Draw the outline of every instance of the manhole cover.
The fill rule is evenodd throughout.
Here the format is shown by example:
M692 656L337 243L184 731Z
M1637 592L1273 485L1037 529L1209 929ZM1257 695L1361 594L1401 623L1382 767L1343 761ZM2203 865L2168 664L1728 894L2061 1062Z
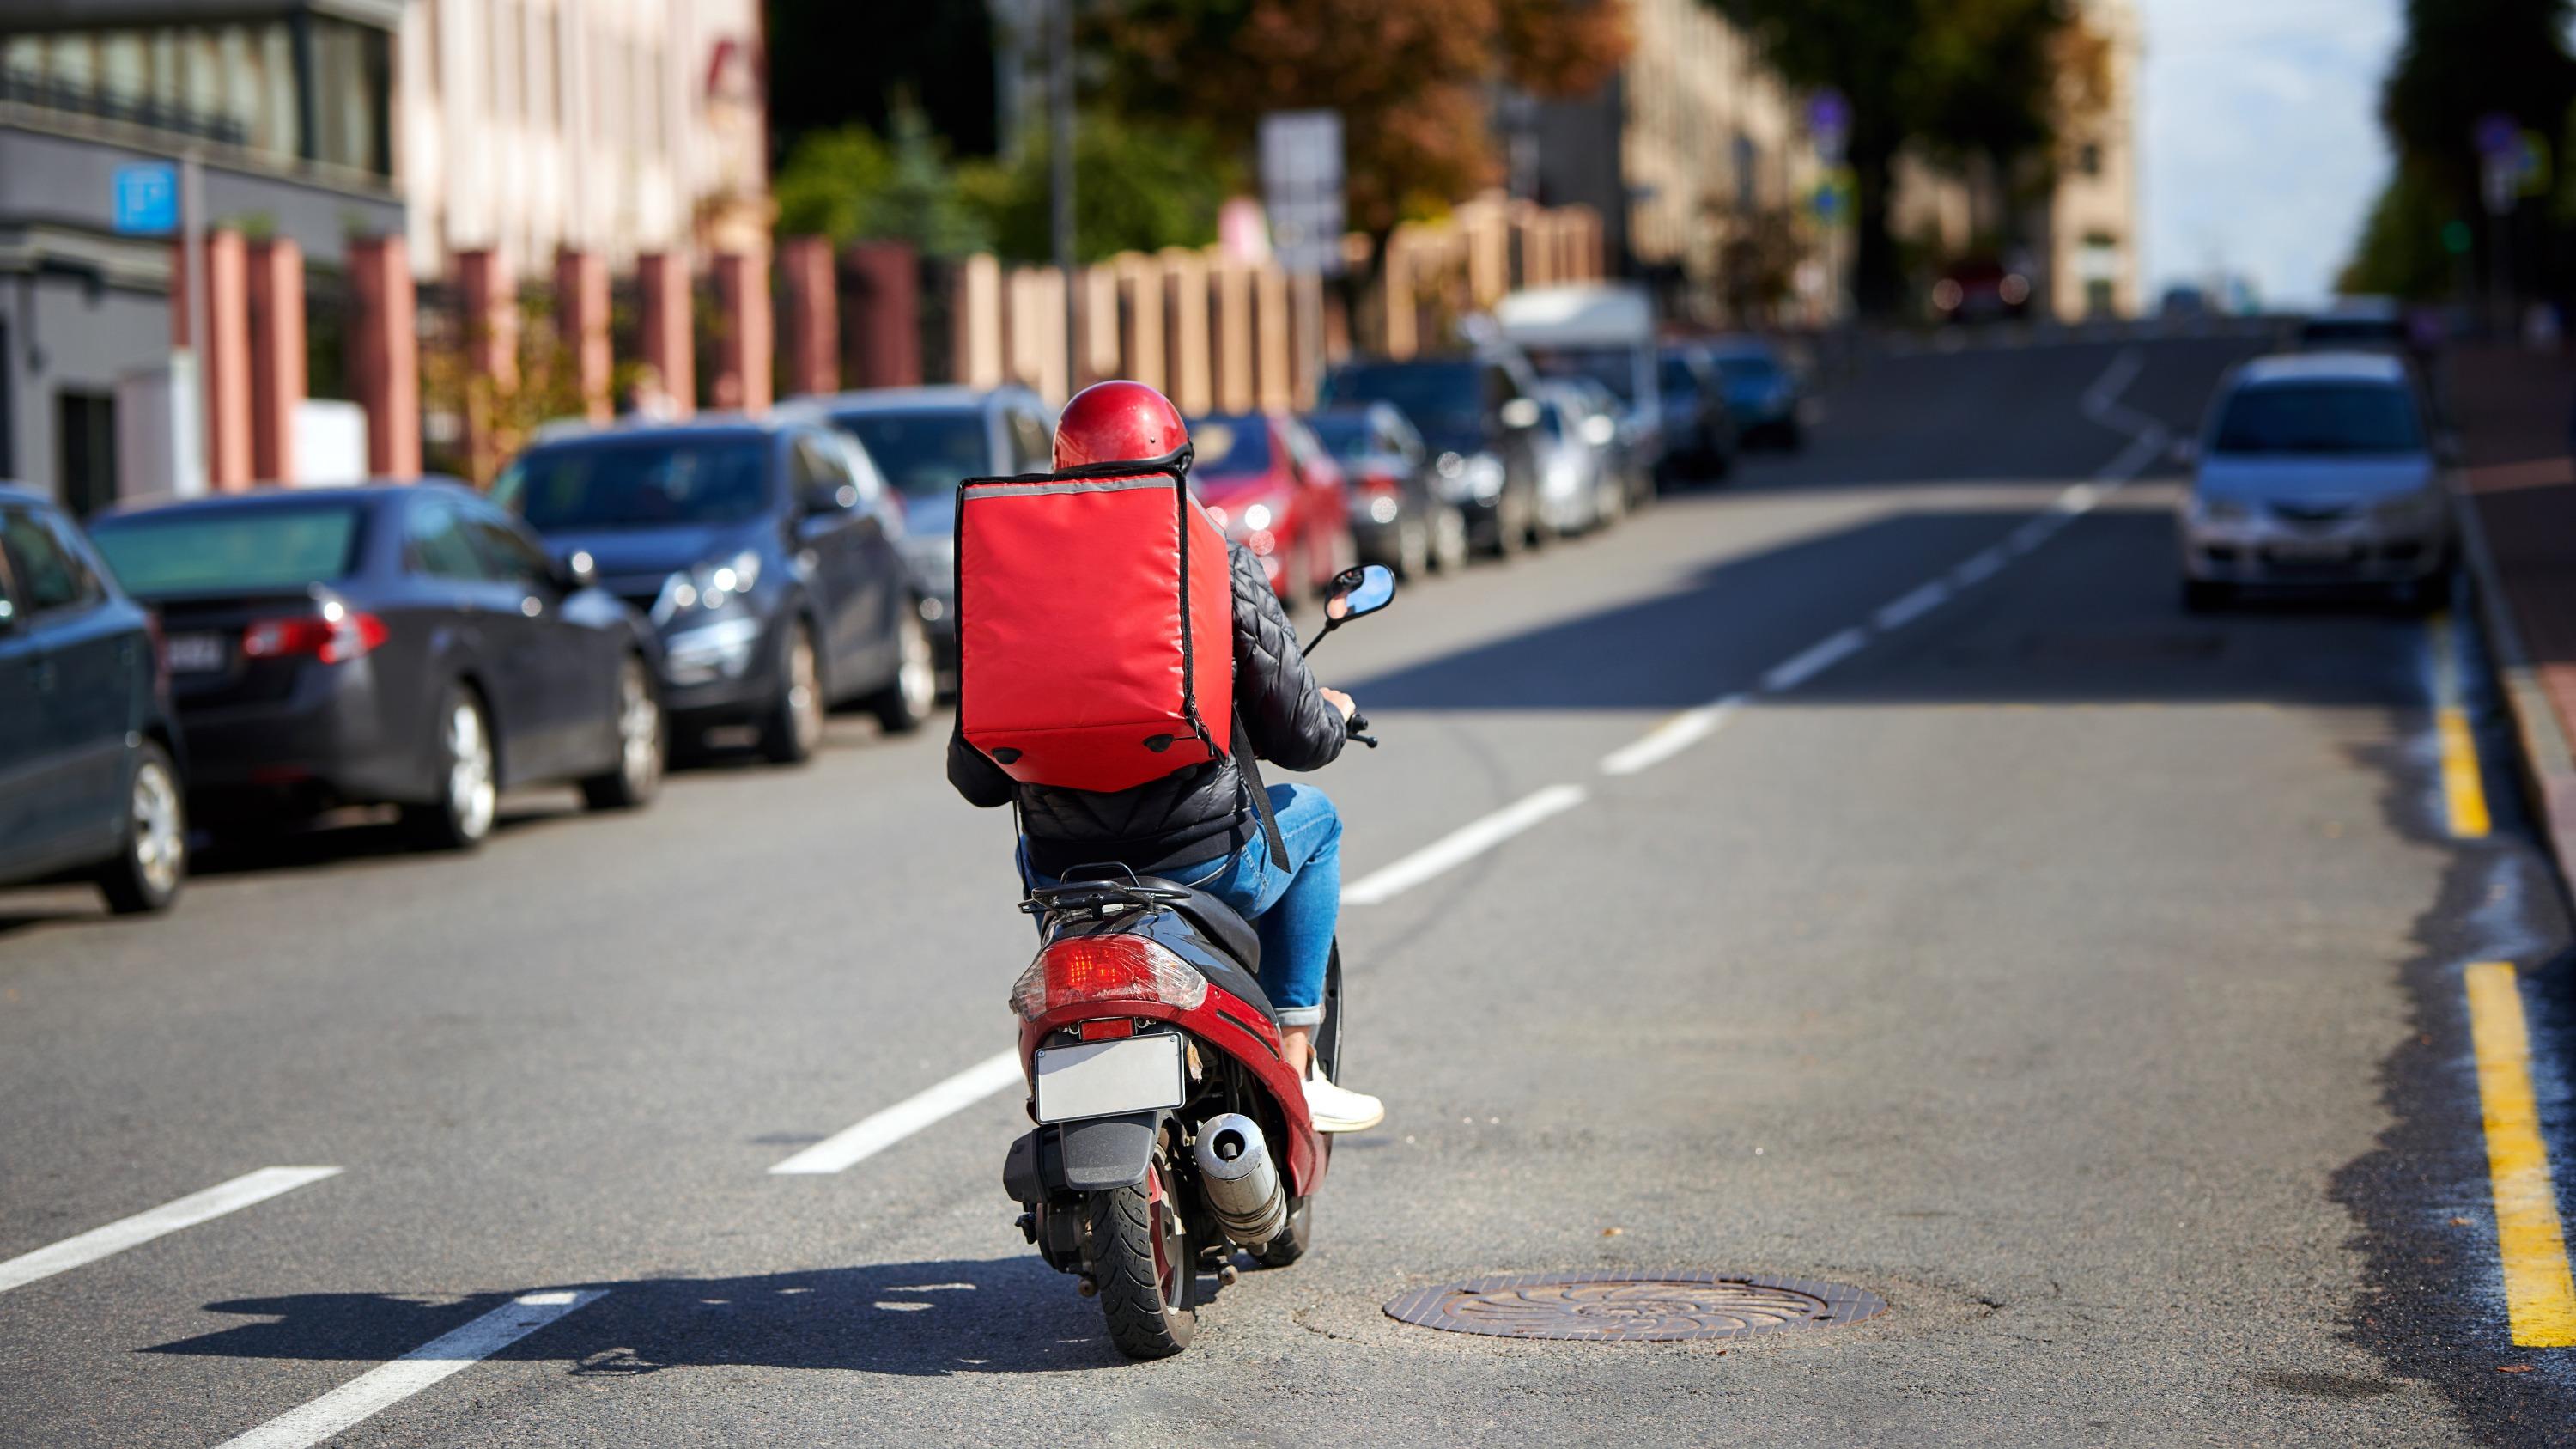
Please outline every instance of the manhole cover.
M1888 1307L1882 1299L1861 1289L1819 1281L1678 1270L1497 1276L1410 1291L1388 1302L1383 1311L1400 1321L1441 1330L1518 1338L1600 1341L1653 1341L1741 1337L1777 1329L1839 1324L1875 1316Z

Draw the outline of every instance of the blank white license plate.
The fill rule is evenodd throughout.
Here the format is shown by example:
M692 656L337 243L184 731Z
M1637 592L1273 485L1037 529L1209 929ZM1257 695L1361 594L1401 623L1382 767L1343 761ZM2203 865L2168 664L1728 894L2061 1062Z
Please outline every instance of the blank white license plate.
M1059 1122L1174 1107L1183 1101L1182 1042L1177 1034L1157 1034L1039 1050L1034 1054L1035 1112L1040 1122Z
M175 673L201 673L221 670L226 665L226 648L222 636L209 633L173 634L167 638L165 648L169 668Z

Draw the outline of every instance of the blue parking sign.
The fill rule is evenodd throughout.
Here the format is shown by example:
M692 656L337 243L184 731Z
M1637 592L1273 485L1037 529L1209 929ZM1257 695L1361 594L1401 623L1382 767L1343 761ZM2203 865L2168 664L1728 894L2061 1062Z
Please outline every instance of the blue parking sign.
M161 235L174 233L179 227L178 182L176 165L169 163L149 163L119 167L114 174L114 230L122 234Z

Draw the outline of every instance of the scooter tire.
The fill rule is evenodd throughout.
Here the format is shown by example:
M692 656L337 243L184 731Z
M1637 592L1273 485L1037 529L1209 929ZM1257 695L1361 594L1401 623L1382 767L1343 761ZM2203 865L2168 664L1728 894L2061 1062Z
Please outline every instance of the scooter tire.
M1158 1151L1145 1184L1090 1194L1089 1204L1092 1251L1091 1273L1113 1345L1127 1358L1158 1359L1182 1353L1194 1339L1197 1262L1176 1200L1163 1187L1171 1181L1168 1168ZM1155 1243L1160 1223L1170 1224L1164 1271L1158 1272Z
M1261 1268L1285 1268L1293 1265L1303 1257L1310 1245L1312 1220L1311 1197L1299 1197L1291 1201L1286 1226L1280 1234L1261 1250L1250 1255Z

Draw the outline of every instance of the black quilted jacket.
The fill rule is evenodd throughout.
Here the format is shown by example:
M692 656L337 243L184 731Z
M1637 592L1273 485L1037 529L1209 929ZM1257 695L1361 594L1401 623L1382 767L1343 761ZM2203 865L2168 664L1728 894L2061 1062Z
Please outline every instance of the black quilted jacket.
M1258 829L1237 768L1229 758L1197 765L1129 790L1108 793L1016 784L999 766L953 731L946 764L950 782L971 804L991 809L1018 800L1033 869L1053 877L1078 864L1122 863L1144 874L1209 859L1244 845ZM1323 698L1299 651L1295 633L1256 558L1238 544L1231 547L1236 702L1257 757L1290 770L1315 770L1337 758L1345 742L1345 728L1337 710Z

